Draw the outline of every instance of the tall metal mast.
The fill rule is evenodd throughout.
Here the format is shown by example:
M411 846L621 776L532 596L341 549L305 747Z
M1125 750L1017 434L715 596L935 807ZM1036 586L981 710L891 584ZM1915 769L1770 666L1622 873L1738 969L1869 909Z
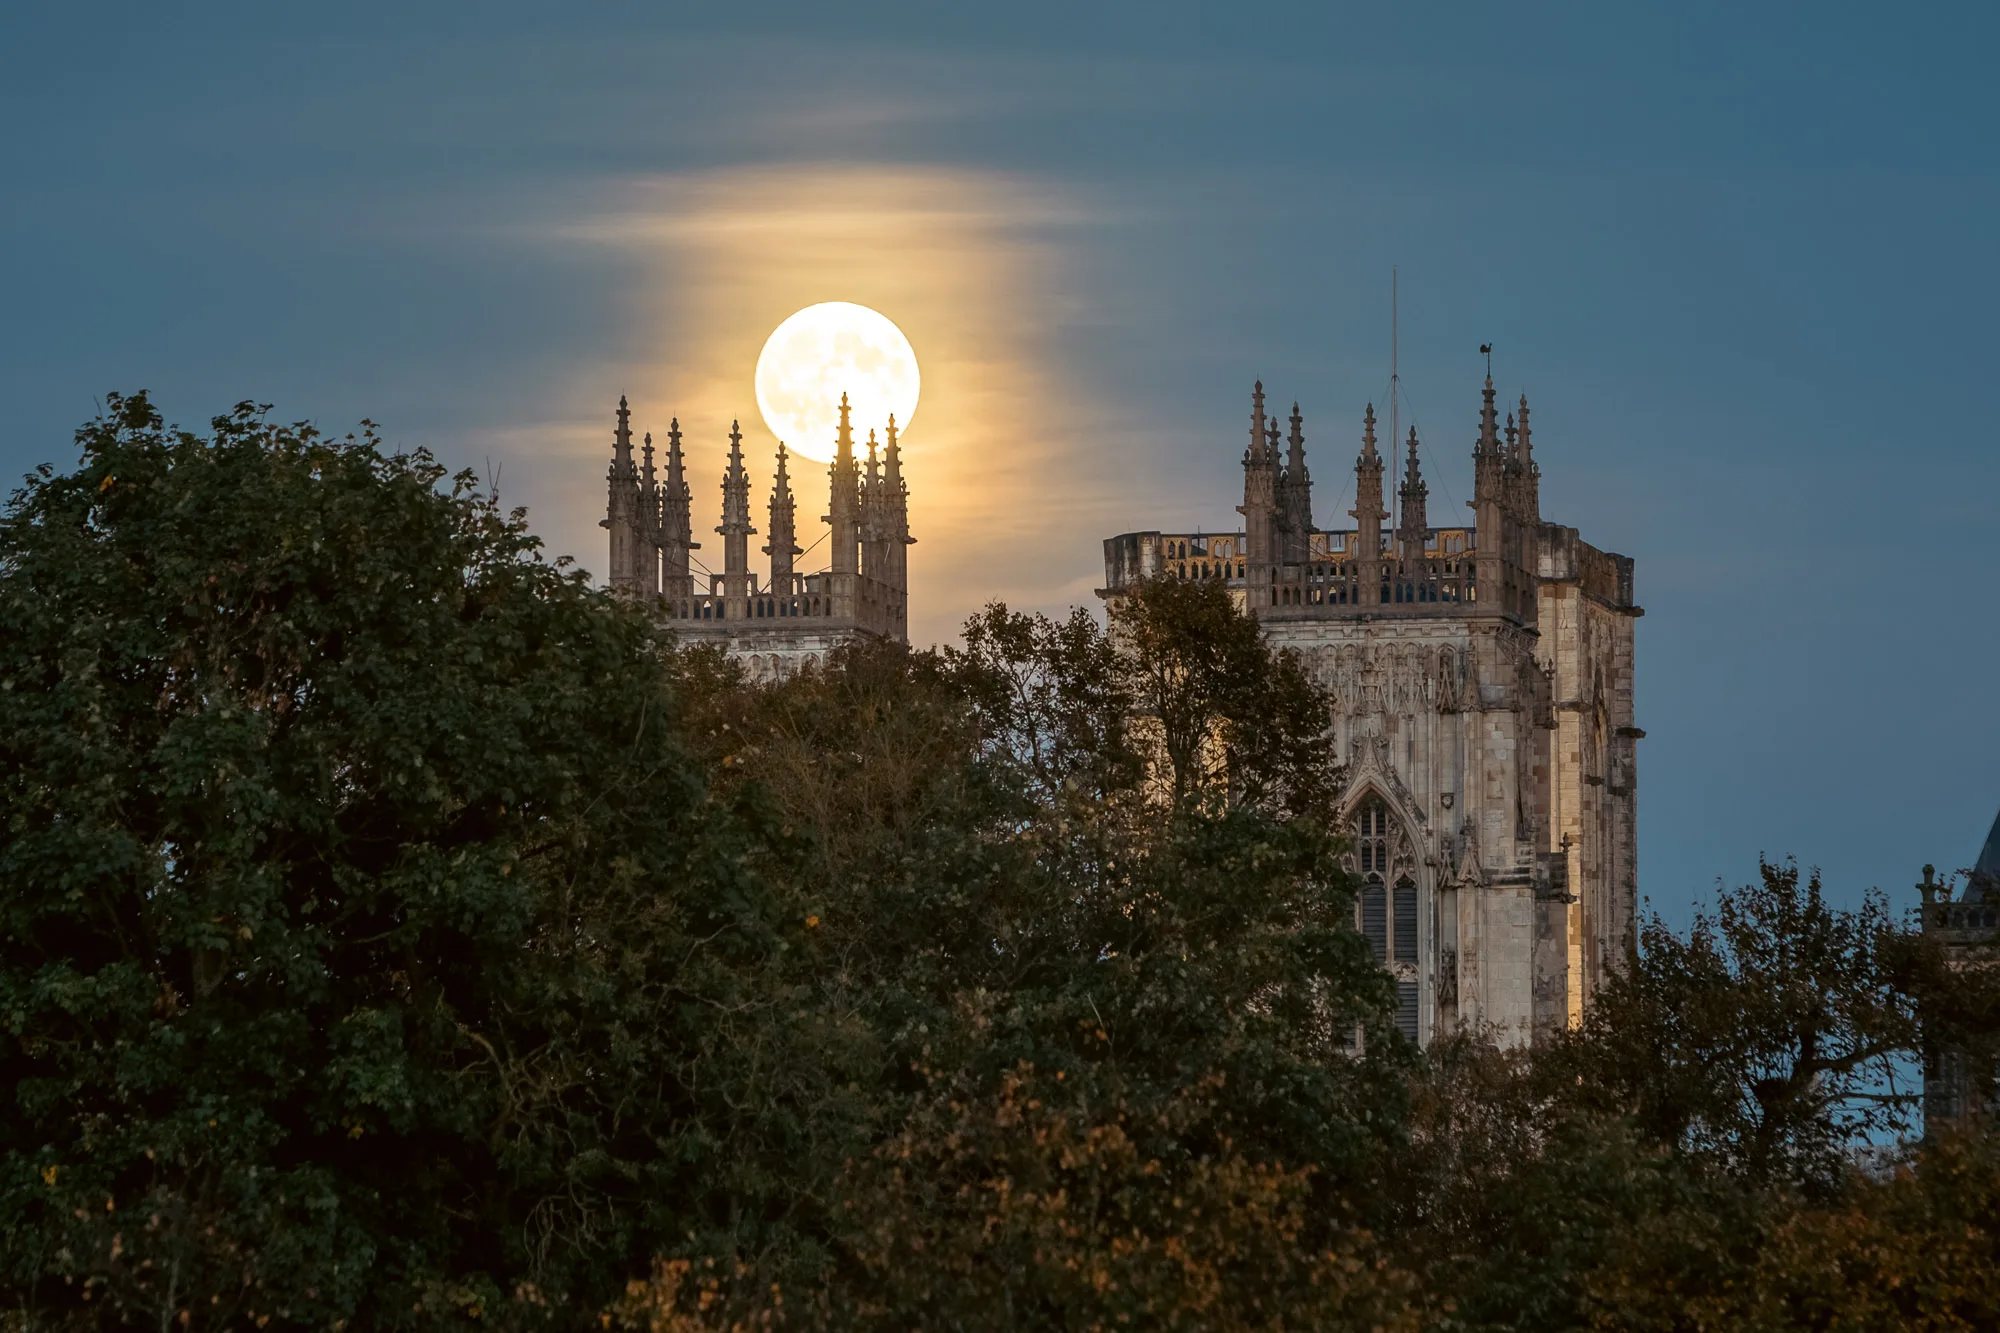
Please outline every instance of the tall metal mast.
M1390 400L1391 418L1390 438L1392 455L1396 444L1401 438L1399 431L1399 401L1400 395L1398 365L1399 326L1398 317L1398 272L1396 266L1392 266L1392 367ZM1396 529L1397 521L1396 511L1398 498L1393 487L1390 500L1392 530Z

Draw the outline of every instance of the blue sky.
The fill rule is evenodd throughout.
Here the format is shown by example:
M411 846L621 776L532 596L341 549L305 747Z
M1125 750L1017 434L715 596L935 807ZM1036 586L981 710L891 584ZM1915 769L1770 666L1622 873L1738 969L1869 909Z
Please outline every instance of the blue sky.
M339 431L372 416L394 440L494 474L555 546L601 567L601 479L612 402L627 391L645 427L679 413L697 451L697 507L713 508L716 447L733 413L765 450L747 377L763 332L812 300L863 300L903 323L925 363L926 398L911 429L918 632L938 638L987 597L1052 609L1091 597L1103 535L1146 527L1231 527L1250 380L1304 406L1323 523L1340 507L1365 402L1385 400L1389 268L1402 272L1402 368L1438 498L1465 499L1484 341L1501 391L1533 398L1546 514L1639 561L1642 891L1673 918L1717 881L1752 878L1759 851L1821 865L1842 897L1876 883L1904 897L1920 863L1969 864L2000 800L1993 372L2000 87L1987 67L2000 27L1991 6L835 5L12 5L0 32L0 469L71 460L70 434L106 390L144 387L187 423L250 397Z

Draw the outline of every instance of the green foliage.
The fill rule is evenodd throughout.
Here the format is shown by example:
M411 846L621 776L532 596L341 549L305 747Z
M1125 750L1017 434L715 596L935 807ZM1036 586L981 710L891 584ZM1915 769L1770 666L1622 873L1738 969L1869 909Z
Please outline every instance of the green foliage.
M1391 986L1351 926L1353 897L1331 828L1280 804L1164 799L1128 734L1135 669L1085 616L1057 623L992 607L968 626L965 649L934 657L886 647L850 650L829 670L756 692L718 681L689 715L709 738L723 785L766 807L787 838L758 854L759 873L811 907L813 1012L840 1013L851 1026L816 1043L854 1058L852 1078L873 1093L844 1154L825 1148L796 1163L785 1190L829 1205L788 1209L779 1225L712 1233L676 1252L626 1312L635 1321L774 1319L806 1326L1084 1326L1118 1316L1217 1323L1216 1301L1261 1327L1328 1304L1329 1284L1354 1286L1359 1310L1384 1292L1359 1212L1396 1125L1402 1069L1389 1039L1358 1059L1348 1045L1358 1023L1386 1031ZM1267 654L1246 664L1254 679L1287 665ZM1280 1252L1291 1276L1269 1287ZM748 1212L775 1217L776 1197Z
M1112 610L1112 633L1122 649L1117 675L1139 715L1141 730L1155 743L1157 776L1177 808L1235 802L1327 819L1339 790L1339 771L1330 728L1330 707L1295 655L1270 649L1254 621L1237 609L1222 584L1160 579L1143 584Z
M81 431L82 467L30 477L0 521L0 1326L660 1328L1978 1328L2000 1324L2000 1152L1986 1123L1892 1158L1856 1148L1909 1122L1902 1072L1925 1050L1995 1048L1996 970L1946 958L1873 902L1843 913L1791 866L1771 866L1680 935L1653 921L1579 1029L1535 1051L1499 1051L1467 1034L1413 1052L1388 1024L1393 987L1353 927L1324 697L1215 586L1165 581L1136 590L1102 627L987 608L941 653L864 646L782 686L750 687L718 651L669 644L646 615L542 559L522 520L432 462L235 411L203 436L172 430L137 396Z
M1536 1051L1501 1053L1467 1035L1434 1044L1418 1076L1409 1152L1395 1163L1400 1215L1390 1228L1450 1307L1439 1306L1439 1327L1489 1329L1976 1328L2000 1319L1991 1278L2000 1150L1991 1125L1898 1153L1870 1142L1908 1122L1907 1063L1922 1047L1931 1013L1918 999L1944 992L1960 1000L1996 989L1992 970L1949 969L1921 939L1899 929L1876 898L1849 912L1827 905L1816 878L1767 864L1757 884L1726 893L1681 936L1654 918L1624 972L1604 989L1579 1029ZM1979 1008L1963 1002L1949 1016L1961 1027Z
M270 424L246 404L203 437L167 429L142 395L80 431L81 469L32 477L0 520L0 1081L0 1214L7 1290L44 1326L122 1315L150 1324L357 1321L377 1328L424 1322L423 1311L488 1312L554 1295L605 1289L601 1253L644 1255L662 1234L644 1182L676 1154L651 1050L671 1001L656 950L669 939L708 937L735 914L728 863L709 856L694 820L701 780L672 737L659 646L646 624L544 562L521 523L428 460ZM714 885L707 895L662 893L692 880Z
M1883 901L1872 894L1857 911L1836 910L1825 901L1817 872L1802 880L1797 866L1764 864L1758 883L1721 896L1713 913L1700 912L1684 937L1654 918L1646 927L1635 956L1598 996L1583 1026L1548 1054L1543 1062L1557 1081L1575 1080L1599 1110L1625 1112L1648 1139L1708 1158L1747 1178L1809 1185L1838 1177L1849 1144L1908 1130L1916 1099L1903 1063L1920 1043L1916 997L1900 982L1911 949Z

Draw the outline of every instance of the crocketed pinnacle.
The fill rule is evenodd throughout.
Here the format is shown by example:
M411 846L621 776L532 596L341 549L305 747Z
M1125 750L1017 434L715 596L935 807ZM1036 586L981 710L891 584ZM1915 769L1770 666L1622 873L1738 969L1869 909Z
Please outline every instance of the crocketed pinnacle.
M1252 407L1250 429L1250 441L1246 456L1248 460L1260 462L1266 458L1268 447L1266 432L1266 418L1264 410L1265 396L1262 383L1259 379L1253 386Z
M1428 528L1427 513L1427 500L1428 488L1421 476L1417 428L1411 426L1407 443L1406 475L1399 492L1402 505L1403 529L1413 538L1420 536Z
M723 499L722 523L715 529L726 536L746 535L756 530L749 523L749 482L742 455L740 421L733 421L729 438L731 447L722 483Z
M1474 456L1497 454L1499 447L1497 414L1495 404L1495 392L1490 373L1485 380L1483 392L1483 404L1480 421L1480 433Z

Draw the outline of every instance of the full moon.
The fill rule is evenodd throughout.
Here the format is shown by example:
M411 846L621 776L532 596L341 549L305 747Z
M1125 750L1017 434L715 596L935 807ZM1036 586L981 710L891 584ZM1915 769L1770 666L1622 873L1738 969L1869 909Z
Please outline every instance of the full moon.
M755 387L759 407L769 429L795 453L822 463L833 456L841 395L847 394L858 453L871 428L880 435L892 413L900 430L906 428L917 406L920 388L919 368L911 344L894 322L872 308L848 302L825 302L801 309L783 321L766 340L756 366Z

